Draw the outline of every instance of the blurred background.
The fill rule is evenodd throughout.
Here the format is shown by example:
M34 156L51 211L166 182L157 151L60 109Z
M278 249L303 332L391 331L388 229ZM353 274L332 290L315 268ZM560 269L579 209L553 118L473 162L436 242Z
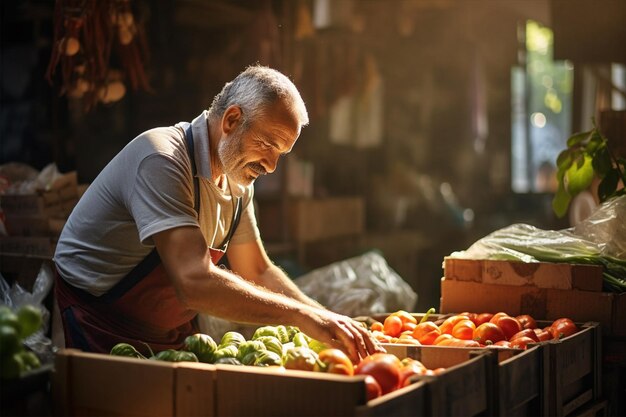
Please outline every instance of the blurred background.
M205 110L224 84L249 65L258 62L281 70L296 83L308 107L310 119L291 155L283 160L275 174L257 180L255 193L260 228L271 257L295 277L310 270L375 249L419 295L416 312L438 306L443 257L498 229L519 222L547 229L568 228L577 217L556 218L550 205L556 189L556 159L571 133L590 129L595 118L615 148L624 148L626 113L626 0L66 0L3 0L1 4L1 96L0 165L18 161L40 170L54 162L61 172L76 171L79 183L88 184L123 146L144 130L190 120Z

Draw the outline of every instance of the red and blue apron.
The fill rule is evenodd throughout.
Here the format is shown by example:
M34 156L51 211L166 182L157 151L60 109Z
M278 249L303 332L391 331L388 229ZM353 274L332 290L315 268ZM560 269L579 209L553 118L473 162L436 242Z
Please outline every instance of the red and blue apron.
M108 353L115 344L122 342L129 343L145 354L149 354L146 344L155 352L167 349L180 349L186 337L198 331L194 319L198 313L184 306L177 297L175 289L162 264L158 253L155 247L144 259L110 290L101 296L95 296L66 282L57 272L56 277L55 293L63 322L66 347L91 352ZM199 184L196 172L192 131L190 123L184 130L193 173L195 197L195 210L199 214L200 205ZM213 263L217 264L224 254L228 243L239 222L241 210L241 199L238 199L230 229L221 248L209 248Z

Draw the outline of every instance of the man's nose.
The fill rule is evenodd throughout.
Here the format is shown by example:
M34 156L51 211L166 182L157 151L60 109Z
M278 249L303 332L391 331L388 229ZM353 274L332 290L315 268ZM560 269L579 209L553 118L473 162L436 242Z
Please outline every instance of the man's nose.
M277 166L280 155L278 154L272 154L271 156L267 157L263 163L263 166L267 173L273 173L275 170Z

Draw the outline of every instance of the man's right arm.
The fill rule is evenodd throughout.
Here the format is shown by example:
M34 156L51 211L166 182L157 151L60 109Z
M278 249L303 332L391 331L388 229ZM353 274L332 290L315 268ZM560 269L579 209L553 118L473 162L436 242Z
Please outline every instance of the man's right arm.
M191 309L231 321L255 324L283 324L296 326L310 336L334 347L343 348L355 360L381 350L377 343L361 325L348 317L307 305L287 297L257 287L238 276L213 264L204 238L198 227L178 227L154 234L153 238L164 266L174 286L181 301Z

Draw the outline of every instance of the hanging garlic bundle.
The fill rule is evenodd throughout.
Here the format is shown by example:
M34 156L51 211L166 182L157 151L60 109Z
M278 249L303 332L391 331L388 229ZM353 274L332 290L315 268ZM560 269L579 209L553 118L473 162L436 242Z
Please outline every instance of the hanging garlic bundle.
M54 32L54 46L46 75L50 85L60 80L60 94L72 99L83 99L87 110L91 109L98 103L108 104L121 100L126 93L125 77L127 77L133 90L151 91L143 63L147 58L147 50L142 31L133 14L129 0L57 0L55 5ZM112 49L122 69L118 70L110 68ZM61 69L60 77L54 78L57 66Z

